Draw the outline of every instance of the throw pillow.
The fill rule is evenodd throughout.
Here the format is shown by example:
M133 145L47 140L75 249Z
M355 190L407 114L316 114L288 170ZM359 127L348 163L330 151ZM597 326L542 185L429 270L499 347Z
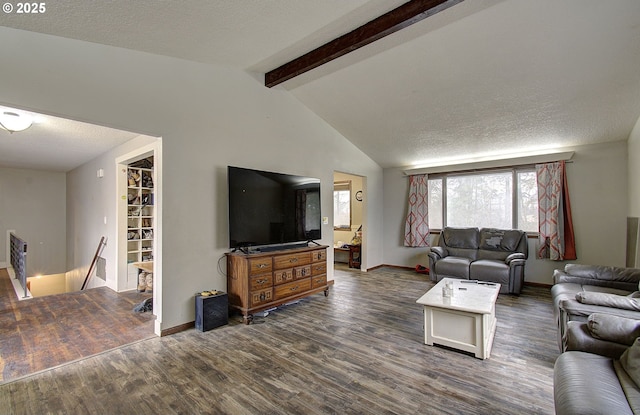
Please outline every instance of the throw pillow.
M633 296L637 294L635 293L628 296L625 296L608 293L592 292L580 292L576 294L576 299L581 303L586 304L610 307L629 310L640 311L640 301Z
M625 351L620 358L620 362L622 366L627 373L633 380L637 384L635 385L640 385L640 339L636 339L634 343L628 348Z
M633 344L636 338L640 336L640 320L599 313L593 313L588 318L588 329L593 337L599 339L627 345L629 346Z
M489 250L510 252L515 251L522 236L521 232L517 230L506 230L490 228L482 228L480 232L480 249Z

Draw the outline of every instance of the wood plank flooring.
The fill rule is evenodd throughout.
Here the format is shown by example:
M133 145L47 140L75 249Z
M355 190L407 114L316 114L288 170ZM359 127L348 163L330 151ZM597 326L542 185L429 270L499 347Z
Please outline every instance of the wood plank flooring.
M468 354L423 344L422 308L414 302L433 285L425 275L386 267L367 273L346 269L336 269L335 282L328 297L318 294L282 308L246 327L235 315L228 325L203 333L192 329L170 336L145 340L11 382L0 385L0 413L21 414L49 413L84 414L419 414L553 414L552 366L558 354L549 288L525 287L521 296L499 295L497 306L498 325L490 360L479 360Z
M90 289L83 291L36 298L22 301L17 300L7 269L0 269L0 382L6 381L86 357L140 340L154 337L154 316L150 313L136 313L132 311L135 305L147 298L152 294L132 292L117 293L106 287Z

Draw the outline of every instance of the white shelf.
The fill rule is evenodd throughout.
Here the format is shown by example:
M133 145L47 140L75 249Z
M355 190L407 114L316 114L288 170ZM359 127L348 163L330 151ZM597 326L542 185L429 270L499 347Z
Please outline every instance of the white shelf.
M140 262L153 260L153 255L154 217L155 213L154 202L154 172L153 168L143 167L136 167L140 163L136 162L129 165L127 169L127 178L128 182L127 191L127 236L127 259L128 263ZM129 236L132 232L135 233L135 237L130 239ZM152 163L152 158L146 160Z

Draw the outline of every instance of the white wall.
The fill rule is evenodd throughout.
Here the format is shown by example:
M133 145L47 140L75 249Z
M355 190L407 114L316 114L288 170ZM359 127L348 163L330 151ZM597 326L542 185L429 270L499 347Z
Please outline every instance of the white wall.
M33 276L39 274L53 274L65 272L66 233L66 220L65 215L66 207L65 196L66 190L65 173L22 169L0 168L0 263L9 264L10 260L7 256L7 230L15 230L17 235L27 241L27 276Z
M628 142L628 170L627 174L628 178L628 187L627 191L628 197L628 217L633 218L640 218L640 117L631 132ZM629 266L638 267L640 262L640 237L635 230L633 225L628 229L627 264Z
M67 176L67 230L70 237L67 241L67 269L72 290L79 290L83 283L101 237L107 237L107 243L101 255L106 261L107 281L92 277L89 281L88 288L105 285L115 290L122 290L117 283L117 275L116 252L118 233L116 226L117 214L116 208L123 195L118 193L116 188L117 174L125 174L116 170L116 158L145 145L156 143L157 139L149 136L140 136L69 172ZM101 179L97 177L97 169L103 169L104 175Z
M572 148L575 152L572 162L567 165L567 173L574 224L578 259L570 262L619 266L625 266L627 198L627 141L616 142ZM413 267L417 264L428 265L427 248L403 248L404 223L407 207L408 181L400 169L384 169L384 215L385 219L384 232L387 236L384 241L384 263L395 265ZM535 258L536 239L529 239L529 257L525 271L525 281L550 284L553 270L564 266L564 262L541 260Z
M639 118L629 137L628 144L628 186L627 190L628 196L628 217L640 217L640 118Z
M141 133L162 138L163 186L163 283L156 332L194 320L193 293L205 289L226 289L226 277L219 272L217 265L228 251L226 165L234 165L318 177L322 182L322 214L331 218L323 228L323 244L332 245L332 187L334 171L342 171L367 177L365 193L368 201L363 222L368 233L367 242L363 246L363 267L382 264L382 169L343 137L281 88L266 89L258 78L237 69L196 63L122 49L0 27L0 56L13 56L3 61L3 75L0 79L0 102L36 111ZM70 238L76 238L79 230L75 229ZM333 251L329 250L329 261L333 260Z
M29 290L33 297L39 297L64 293L67 292L66 285L66 275L62 273L60 274L56 274L46 275L28 278Z

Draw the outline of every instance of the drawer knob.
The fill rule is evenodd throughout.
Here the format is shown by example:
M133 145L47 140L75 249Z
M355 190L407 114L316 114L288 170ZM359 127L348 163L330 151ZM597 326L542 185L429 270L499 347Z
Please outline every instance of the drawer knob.
M295 286L290 288L290 291L294 291L298 290L299 286L297 285Z
M290 261L290 263L296 263L298 260L298 258L291 258Z
M265 264L258 264L258 268L265 268L268 266Z

